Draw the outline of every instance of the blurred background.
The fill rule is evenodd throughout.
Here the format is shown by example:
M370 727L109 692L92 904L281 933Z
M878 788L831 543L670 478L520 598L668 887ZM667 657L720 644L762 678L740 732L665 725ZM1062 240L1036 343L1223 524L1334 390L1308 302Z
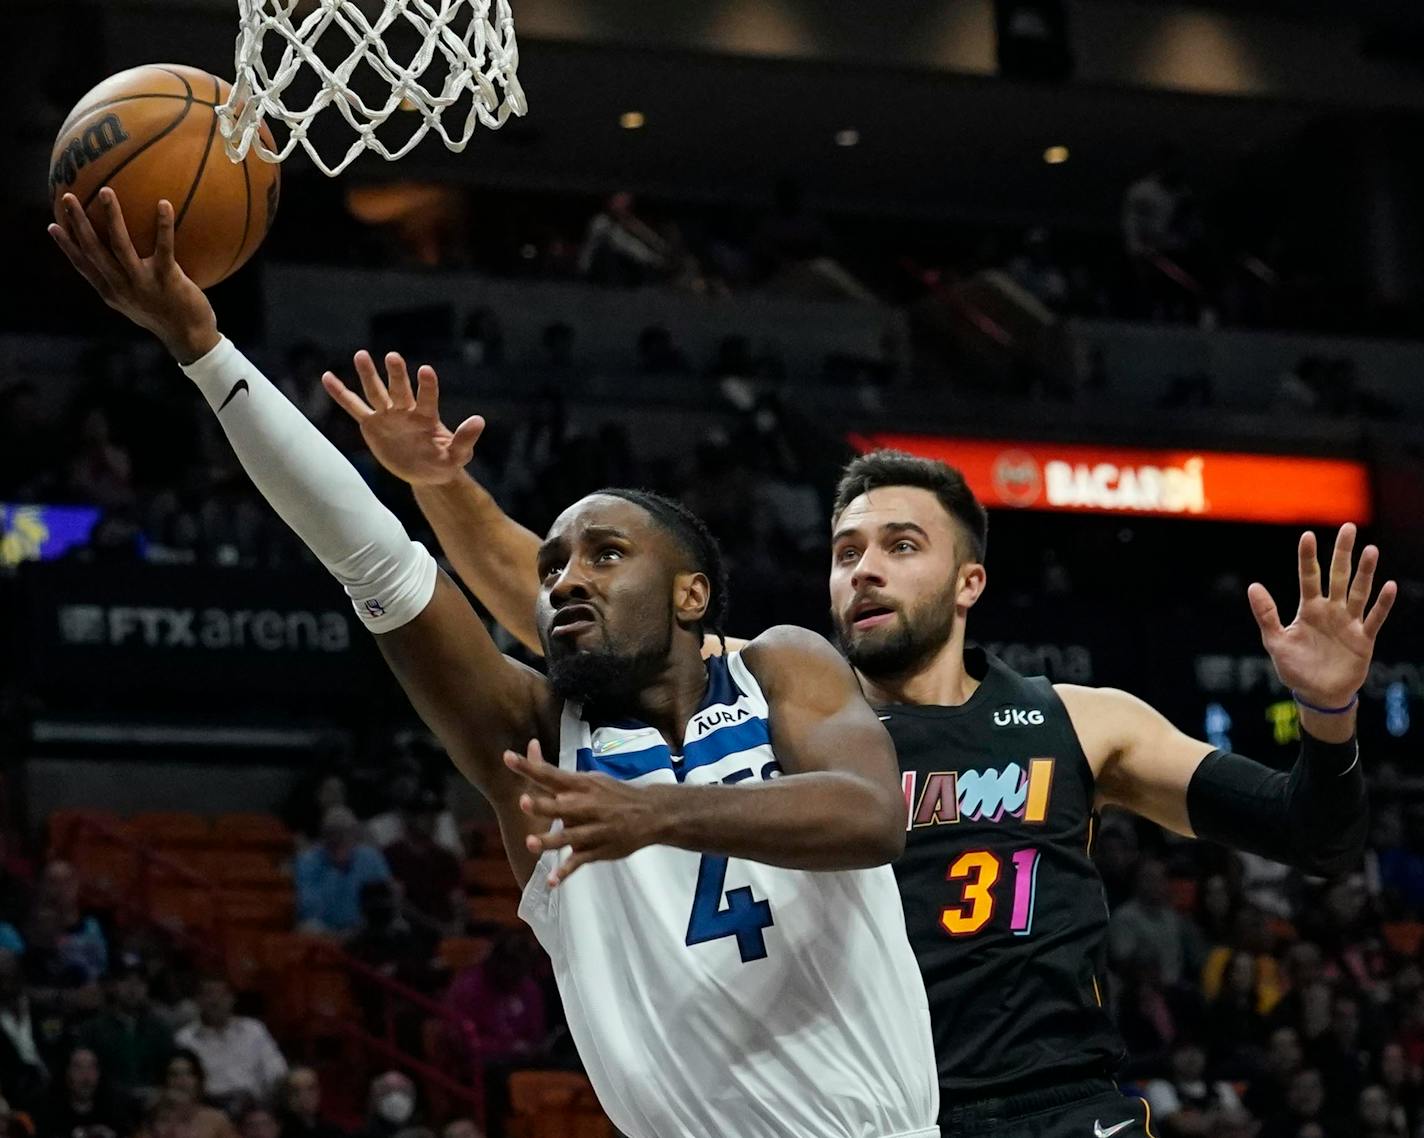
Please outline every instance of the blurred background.
M331 181L299 154L287 163L277 224L254 262L211 294L223 328L306 410L414 532L431 542L406 488L383 476L317 382L361 346L437 365L449 422L478 411L490 420L472 471L514 516L539 531L576 496L611 483L678 493L713 526L733 563L732 633L790 621L826 631L827 507L837 468L860 446L892 440L963 466L991 510L989 589L970 630L1018 669L1068 682L1129 687L1194 735L1285 766L1295 759L1299 725L1260 647L1244 591L1257 578L1293 607L1296 536L1357 519L1403 587L1360 704L1376 829L1363 872L1332 883L1173 838L1126 815L1105 819L1098 852L1113 909L1114 1006L1132 1051L1122 1079L1150 1096L1163 1135L1378 1138L1424 1135L1424 509L1424 12L1405 0L999 0L660 0L515 0L528 116L452 155L430 140L396 165L364 159ZM0 199L12 286L0 314L0 824L0 1080L10 1133L286 1138L389 1137L610 1135L579 1073L545 963L515 915L514 886L488 815L424 733L335 586L249 488L209 416L158 347L96 301L46 238L48 153L64 115L103 76L143 62L185 62L231 77L237 7L228 0L10 0L11 92ZM350 865L339 891L322 871Z

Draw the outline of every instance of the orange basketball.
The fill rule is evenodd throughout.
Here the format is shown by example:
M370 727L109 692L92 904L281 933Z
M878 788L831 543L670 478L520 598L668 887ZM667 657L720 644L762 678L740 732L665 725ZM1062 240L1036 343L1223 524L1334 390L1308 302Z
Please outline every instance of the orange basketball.
M61 129L52 154L50 185L55 218L60 219L62 195L71 191L81 200L102 236L105 231L95 205L99 191L109 185L117 195L138 255L150 256L155 245L157 203L166 197L174 207L176 256L181 268L203 289L229 277L253 255L271 226L279 200L279 168L250 152L242 163L235 164L226 156L216 111L229 94L229 83L191 66L165 64L137 67L112 76L84 95ZM263 124L262 140L271 147L273 138Z

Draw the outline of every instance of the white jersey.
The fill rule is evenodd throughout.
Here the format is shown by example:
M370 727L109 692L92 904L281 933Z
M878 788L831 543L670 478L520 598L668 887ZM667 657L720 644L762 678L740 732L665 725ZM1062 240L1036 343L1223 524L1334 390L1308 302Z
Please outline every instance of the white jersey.
M545 852L524 892L520 911L552 958L571 1032L602 1106L618 1129L635 1138L937 1138L938 1085L926 994L907 937L899 893L890 867L813 873L656 845L619 861L590 863L553 891L546 878L569 850ZM737 653L708 660L709 693L686 729L682 756L673 756L657 731L636 721L588 722L577 703L565 703L558 764L566 770L597 771L640 785L737 783L781 774L770 744L767 703Z

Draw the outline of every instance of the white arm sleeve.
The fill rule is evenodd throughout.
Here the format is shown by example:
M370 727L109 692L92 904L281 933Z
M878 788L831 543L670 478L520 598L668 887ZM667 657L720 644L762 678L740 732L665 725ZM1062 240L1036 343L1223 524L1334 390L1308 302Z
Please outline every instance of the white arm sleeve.
M254 484L279 515L344 586L364 624L374 632L388 632L412 621L433 598L437 573L435 561L422 544L412 541L397 518L378 500L357 472L303 414L225 337L209 353L183 369L214 409L238 459Z

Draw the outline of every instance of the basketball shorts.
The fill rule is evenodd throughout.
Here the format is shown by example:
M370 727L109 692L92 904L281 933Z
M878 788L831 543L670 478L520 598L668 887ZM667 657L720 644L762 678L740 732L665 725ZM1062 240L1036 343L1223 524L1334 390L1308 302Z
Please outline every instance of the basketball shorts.
M1093 1080L1059 1085L1017 1095L948 1104L941 1108L940 1122L942 1138L1083 1138L1158 1138L1145 1099L1125 1096L1110 1080Z

